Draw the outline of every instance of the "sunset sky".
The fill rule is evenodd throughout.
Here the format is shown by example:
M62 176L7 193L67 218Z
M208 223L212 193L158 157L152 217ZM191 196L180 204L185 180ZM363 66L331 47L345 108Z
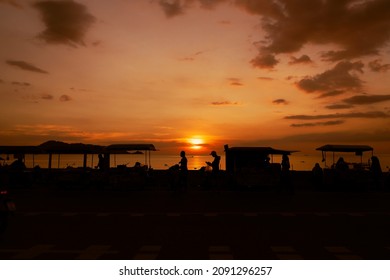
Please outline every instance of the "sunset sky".
M0 0L0 86L1 116L0 145L36 145L48 140L102 144L145 142L154 144L161 151L174 152L183 148L203 154L213 149L222 152L224 143L233 146L271 146L275 148L310 151L323 144L369 144L381 152L390 153L390 0L382 0L115 0L39 1L23 0Z

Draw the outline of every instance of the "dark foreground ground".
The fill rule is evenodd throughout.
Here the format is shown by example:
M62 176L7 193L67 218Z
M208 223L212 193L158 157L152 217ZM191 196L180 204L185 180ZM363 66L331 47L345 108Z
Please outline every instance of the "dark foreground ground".
M13 195L18 210L12 218L6 232L0 237L0 259L272 259L390 259L390 193L369 191L351 192L322 192L296 189L295 193L250 190L244 191L220 190L203 190L195 185L182 194L167 189L135 191L115 190L67 190L46 188L14 190Z

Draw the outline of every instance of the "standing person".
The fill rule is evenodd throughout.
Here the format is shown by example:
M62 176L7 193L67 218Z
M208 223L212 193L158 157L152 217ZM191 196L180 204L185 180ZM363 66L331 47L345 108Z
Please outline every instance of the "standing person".
M103 154L99 154L98 157L98 163L97 168L100 170L104 170L105 168L104 169L105 165L105 160Z
M377 156L372 156L371 159L371 164L370 169L371 175L373 182L373 186L375 190L380 190L382 187L382 179L383 175L379 159Z
M323 186L323 169L321 168L319 163L315 163L315 165L312 170L311 177L312 177L312 181L314 189L319 190L321 190Z
M281 187L286 189L289 190L292 194L293 192L290 176L290 163L289 158L287 154L283 154L282 158L281 167Z
M220 161L221 157L217 155L216 151L213 151L209 154L214 157L214 158L213 162L206 162L207 165L212 167L211 176L212 183L215 185L216 183L217 185L218 176L220 168Z
M188 182L187 183L188 173L188 167L187 165L188 161L186 157L185 151L181 151L180 153L181 159L179 163L179 184L179 188L186 190Z

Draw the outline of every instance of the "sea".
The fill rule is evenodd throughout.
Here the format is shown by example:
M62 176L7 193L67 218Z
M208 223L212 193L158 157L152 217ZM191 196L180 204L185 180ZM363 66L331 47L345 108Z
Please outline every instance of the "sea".
M110 167L116 167L120 165L125 165L130 168L137 162L150 166L154 169L161 170L167 169L172 166L179 163L180 159L180 155L175 155L159 154L159 152L151 152L151 155L137 154L111 155L110 162ZM333 157L332 153L327 153L326 161L323 161L321 153L313 154L306 154L301 152L297 152L289 156L290 160L291 169L300 171L311 170L317 162L324 168L329 167L333 164ZM52 168L75 168L83 166L83 155L72 155L63 154L52 156ZM213 157L209 155L187 155L189 170L198 170L206 165L206 161L212 161ZM25 163L27 168L32 168L38 165L42 168L48 168L48 155L25 155ZM345 161L351 163L368 163L371 156L371 152L363 153L363 159L350 153L337 153L334 160L336 161L342 155ZM390 165L390 154L376 154L380 161L383 172L389 171ZM88 155L87 160L87 167L96 168L98 161L98 155ZM10 164L15 160L13 155L1 155L1 165ZM274 163L281 163L281 155L274 155L270 161ZM221 153L221 169L225 171L225 156Z

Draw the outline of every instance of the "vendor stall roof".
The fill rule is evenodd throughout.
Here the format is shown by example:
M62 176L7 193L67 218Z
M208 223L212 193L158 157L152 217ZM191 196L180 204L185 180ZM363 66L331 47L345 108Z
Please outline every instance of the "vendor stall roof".
M39 147L35 146L0 146L0 154L42 154L46 153Z

